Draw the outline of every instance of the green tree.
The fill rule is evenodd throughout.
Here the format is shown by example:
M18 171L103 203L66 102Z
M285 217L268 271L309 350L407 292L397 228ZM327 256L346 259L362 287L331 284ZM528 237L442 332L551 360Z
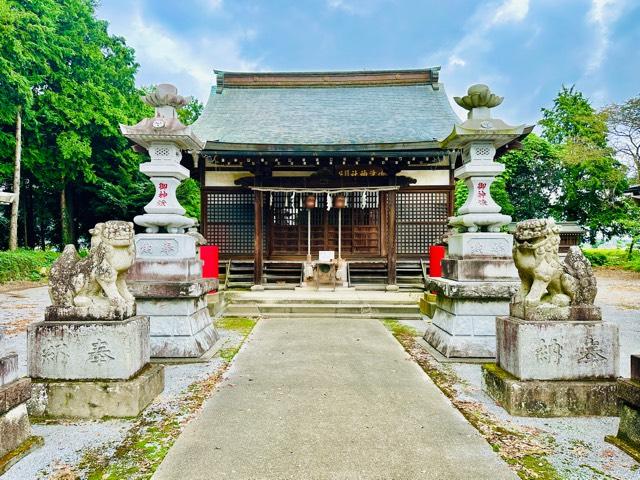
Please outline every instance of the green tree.
M576 90L574 85L567 88L564 84L554 100L552 109L542 108L543 119L539 122L543 131L543 137L553 144L560 145L569 140L579 138L602 148L607 146L607 133L606 115L595 111L590 102L580 91Z
M556 98L551 109L542 108L543 118L540 123L543 128L543 136L551 143L557 145L560 158L562 162L563 181L556 216L563 220L576 220L583 226L588 228L590 240L594 240L599 234L606 238L622 232L621 223L628 215L628 205L624 200L623 194L628 185L625 168L614 156L613 151L607 144L607 127L605 115L596 112L587 98L573 87L567 88L563 86Z
M531 218L545 218L551 216L560 218L557 211L557 203L562 190L563 176L563 166L560 160L557 148L545 140L532 133L523 140L521 149L512 149L500 157L498 161L506 165L503 175L506 180L506 190L512 205L512 215L514 221L520 221Z
M8 35L0 37L0 69L9 64L13 69L12 82L19 87L6 88L2 82L0 96L18 98L12 105L23 105L24 168L30 199L21 213L28 231L37 232L43 237L42 242L68 243L74 241L77 232L86 232L95 222L115 218L131 218L147 202L152 189L146 178L137 171L141 156L131 150L129 142L119 133L119 123L136 123L140 118L150 115L150 110L139 100L140 92L135 86L136 65L133 50L126 45L124 39L108 35L106 22L96 19L94 14L95 0L3 0L0 15L13 18L13 30L6 29L4 20L0 23ZM7 139L10 115L0 110L0 131L1 173L6 172L6 147L13 143ZM42 211L39 205L46 205L46 211ZM33 39L24 32L32 32ZM10 92L23 92L21 96Z
M47 36L50 31L49 25L39 20L37 14L13 8L11 4L3 1L0 5L0 74L0 158L9 158L9 152L13 149L13 164L6 162L0 163L0 181L6 184L8 175L13 177L11 189L16 194L11 208L9 246L11 250L17 249L18 224L21 183L22 149L22 125L25 109L29 108L33 101L32 85L41 82L48 70L46 58L52 53L46 42ZM11 124L15 125L15 129L11 133Z
M195 122L202 112L204 107L202 103L195 97L191 97L186 105L182 109L178 110L178 117L181 122L185 125L189 125Z
M603 113L606 117L609 130L609 137L615 150L617 155L624 161L626 161L634 182L640 183L640 94L621 104L611 104L604 109Z

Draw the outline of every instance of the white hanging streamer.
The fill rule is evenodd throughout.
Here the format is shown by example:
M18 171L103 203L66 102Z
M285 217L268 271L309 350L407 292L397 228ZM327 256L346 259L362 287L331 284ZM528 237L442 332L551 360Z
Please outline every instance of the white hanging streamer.
M366 198L366 191L363 190L361 196L361 208L363 209L365 208Z
M270 192L269 203L270 207L274 206L273 205L273 192Z
M327 211L330 211L331 207L331 194L327 192L327 202L326 200L327 206Z
M290 203L293 208L295 204L295 198L296 192L294 192L296 191L292 192L291 197L291 201Z
M364 187L360 188L356 187L352 188L326 188L315 192L314 195L318 195L321 193L328 193L335 194L339 193L366 192L376 192L398 190L400 186L383 186L381 187ZM285 192L289 194L293 192L308 194L308 190L301 188L266 187L261 187L251 186L250 189L256 191L281 192Z

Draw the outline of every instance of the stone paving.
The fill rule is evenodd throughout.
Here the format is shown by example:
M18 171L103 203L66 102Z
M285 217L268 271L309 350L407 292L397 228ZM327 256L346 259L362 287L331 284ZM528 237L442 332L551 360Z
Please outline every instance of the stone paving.
M154 476L156 480L184 479L186 472L189 479L229 478L238 479L407 479L420 478L443 479L517 479L515 475L418 366L412 361L379 320L367 319L353 320L309 318L305 319L268 319L258 323L218 391L207 403L199 416L186 428Z

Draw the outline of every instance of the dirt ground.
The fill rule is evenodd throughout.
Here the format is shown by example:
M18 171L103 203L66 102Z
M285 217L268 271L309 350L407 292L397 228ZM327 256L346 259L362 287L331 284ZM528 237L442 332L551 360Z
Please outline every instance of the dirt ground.
M638 272L601 268L595 270L598 283L598 289L597 302L624 309L636 310L640 310L640 273Z

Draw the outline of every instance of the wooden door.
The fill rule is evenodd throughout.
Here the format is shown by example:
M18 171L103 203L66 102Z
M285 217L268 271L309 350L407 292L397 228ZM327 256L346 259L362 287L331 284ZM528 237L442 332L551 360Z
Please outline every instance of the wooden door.
M369 192L363 197L361 193L346 193L346 207L342 209L342 258L363 257L377 257L381 255L381 209L380 194L376 192ZM307 209L302 206L300 195L293 196L280 192L273 192L269 200L269 255L272 257L307 256ZM332 208L328 211L326 194L317 196L317 207L311 210L311 254L315 258L320 250L330 250L338 252L338 224L339 210Z

